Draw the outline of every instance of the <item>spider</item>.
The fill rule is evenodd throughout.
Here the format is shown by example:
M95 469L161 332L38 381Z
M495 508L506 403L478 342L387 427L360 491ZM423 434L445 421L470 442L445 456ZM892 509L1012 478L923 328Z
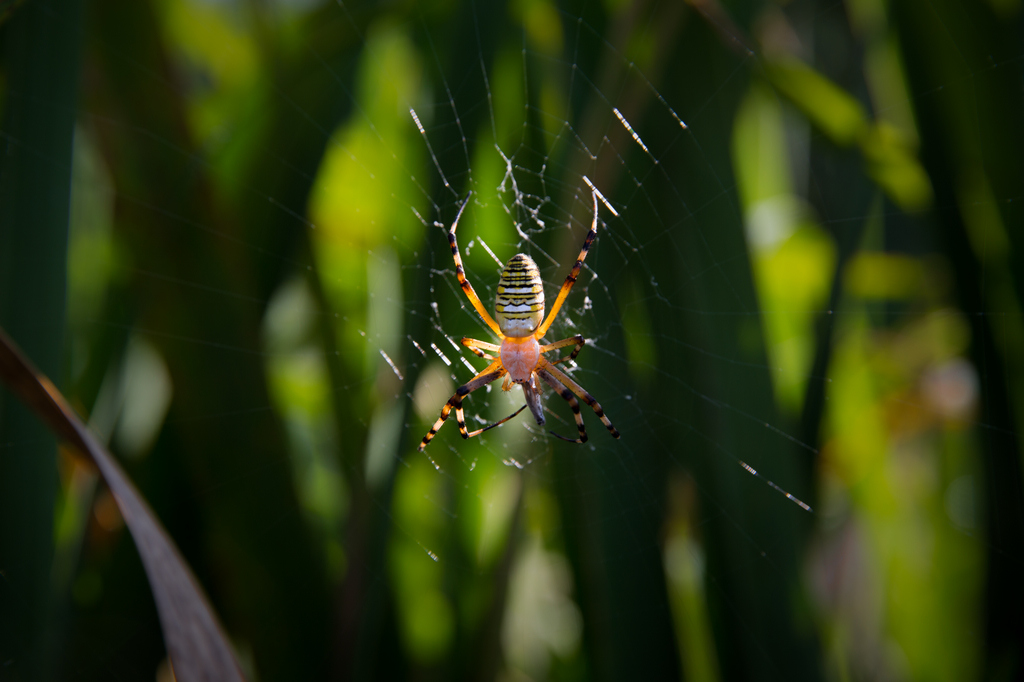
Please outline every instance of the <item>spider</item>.
M619 439L620 435L595 398L555 365L575 359L585 344L584 336L578 335L545 345L539 343L550 327L576 281L588 252L597 234L598 209L596 188L591 185L593 201L593 221L574 266L561 288L548 316L544 318L545 302L542 283L537 265L530 256L520 253L511 258L502 271L497 289L495 322L466 277L455 235L458 223L471 195L464 201L448 233L448 240L456 267L456 275L463 291L485 323L501 340L500 345L465 337L460 342L478 356L492 361L486 368L457 390L444 406L439 417L421 441L418 450L422 452L454 410L461 435L468 440L511 419L528 406L539 425L546 424L537 384L538 377L567 401L574 415L580 437L573 439L549 432L560 439L581 444L588 440L577 397L591 407L614 438ZM504 376L503 390L509 391L515 383L522 386L526 404L504 419L472 432L467 431L462 403L468 394ZM542 354L570 346L576 346L568 356L550 362ZM485 351L497 353L497 358Z

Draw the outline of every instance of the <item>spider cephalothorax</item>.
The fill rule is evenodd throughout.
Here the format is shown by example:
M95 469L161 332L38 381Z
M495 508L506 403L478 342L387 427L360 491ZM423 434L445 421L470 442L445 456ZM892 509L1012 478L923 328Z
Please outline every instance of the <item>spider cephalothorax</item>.
M620 436L595 398L554 365L574 359L586 343L581 334L545 346L540 343L575 283L587 254L596 236L598 216L597 190L591 185L593 200L593 221L574 266L565 281L546 319L543 285L536 263L527 254L517 254L510 259L502 271L497 291L495 320L490 315L466 278L455 235L458 223L469 197L463 203L448 233L448 239L456 266L456 275L464 292L483 320L501 340L500 345L463 337L462 344L479 356L492 361L490 365L457 390L442 409L441 415L420 443L419 450L423 450L441 427L454 407L460 432L464 438L475 436L512 418L528 406L540 426L545 422L536 380L538 376L569 403L580 435L576 440L551 432L555 436L571 442L582 443L588 440L577 397L590 406L615 438ZM462 401L468 394L502 377L504 390L510 390L515 383L522 386L526 404L510 416L473 432L466 429ZM551 362L545 358L544 353L575 345L570 355ZM497 358L485 351L498 353Z

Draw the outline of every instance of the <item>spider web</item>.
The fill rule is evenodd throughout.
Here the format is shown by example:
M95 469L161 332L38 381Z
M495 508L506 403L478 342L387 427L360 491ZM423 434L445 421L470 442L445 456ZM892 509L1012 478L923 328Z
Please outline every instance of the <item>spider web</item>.
M731 183L704 150L702 126L733 78L752 67L750 52L735 54L734 71L699 101L680 100L679 109L693 113L688 124L632 59L595 32L583 17L559 16L566 42L563 50L550 54L527 32L486 59L480 27L473 24L477 53L471 67L451 76L431 49L432 37L422 24L408 29L412 37L426 31L424 70L434 81L433 99L417 102L415 93L399 94L396 110L407 110L408 120L396 124L405 136L413 129L425 154L416 171L406 164L388 177L406 189L387 188L422 227L423 245L411 266L386 254L389 271L370 278L371 298L395 304L397 276L420 283L400 307L410 326L392 334L368 328L365 339L382 372L393 374L390 416L370 424L367 468L382 480L398 461L397 498L423 494L417 486L405 491L401 479L428 460L434 471L485 509L477 547L488 547L500 533L519 479L495 464L524 472L526 499L568 486L593 503L598 515L584 523L623 522L605 560L627 571L633 553L657 553L646 514L662 500L664 463L692 470L695 451L735 485L748 476L763 491L782 494L771 502L792 521L812 509L799 498L811 492L792 472L793 458L817 452L780 415L747 405L741 397L716 393L676 363L691 361L751 377L767 389L768 359L716 348L714 341L654 322L706 316L734 316L756 332L761 310L737 271L747 267L740 210ZM548 435L547 428L570 434L574 428L568 405L549 393L545 428L521 417L466 442L448 422L423 454L403 450L401 443L433 422L448 396L485 366L458 343L463 335L494 341L457 284L446 234L465 200L469 202L457 228L467 275L486 307L492 308L499 272L510 255L526 252L539 264L550 302L564 279L592 218L590 186L600 192L598 236L577 283L548 336L549 342L581 332L588 341L570 375L596 397L624 437L613 442L591 412L583 407L590 440L575 451ZM506 645L515 665L536 675L579 643L579 612L572 604L573 587L563 579L555 595L569 615L562 642L531 633L529 623L514 627L518 609L512 607ZM388 517L408 546L444 566L443 538L422 525L422 517L459 519L467 502L453 500L442 485L415 514ZM718 518L761 564L754 572L779 571L772 540L757 537L743 511L711 490L705 517ZM506 394L495 382L465 400L468 428L478 429L514 412L524 401L518 387ZM401 84L399 74L387 70L385 53L394 35L364 35L370 60L366 80ZM543 575L562 575L561 547L543 545L521 559ZM702 551L684 534L676 535L676 571L701 571ZM753 450L720 435L720 426L757 431ZM336 138L342 165L367 163L367 152L351 160L353 136ZM377 158L395 159L388 140L371 133ZM640 602L637 618L664 611L664 601ZM398 422L399 407L408 398L418 419ZM535 589L520 585L515 603L529 604ZM721 288L713 303L686 292ZM596 51L586 63L574 58L586 42ZM576 470L558 464L567 457L588 463ZM699 188L689 187L686 173L703 175ZM788 368L806 382L810 367ZM657 146L647 144L648 130L657 135ZM542 537L566 522L555 520Z
M782 596L801 583L801 563L788 539L808 524L814 490L807 463L818 457L817 432L801 425L802 397L817 386L829 396L830 369L813 365L815 331L860 315L859 307L835 310L827 294L834 256L819 220L841 241L858 232L846 227L871 219L869 204L844 206L819 196L815 205L847 214L815 216L805 197L823 190L799 160L809 131L756 86L740 113L749 129L774 116L787 131L776 157L794 158L795 168L776 160L745 170L718 117L745 90L748 77L768 69L724 17L705 9L716 51L733 55L705 80L696 75L698 48L691 52L682 73L671 73L672 31L686 20L676 9L654 7L632 27L650 42L641 50L595 30L588 16L537 5L523 8L523 28L510 35L488 26L476 7L453 28L422 19L392 32L352 20L365 46L365 80L393 84L398 93L383 112L357 111L350 126L368 129L372 147L352 152L354 137L334 136L343 165L383 179L398 222L407 210L419 225L413 254L370 249L382 268L369 278L368 357L379 356L378 392L384 402L368 431L367 474L381 482L396 465L395 512L386 514L401 544L443 566L454 560L430 519L461 520L476 531L477 560L486 565L521 503L529 516L552 490L561 498L561 512L527 533L515 565L503 642L511 667L539 677L581 644L581 618L593 624L592 588L578 562L568 578L563 557L596 550L615 584L637 579L638 557L663 557L671 595L623 589L638 602L623 614L623 627L646 633L688 581L704 578L750 648L750 660L779 674L794 658L793 642L778 642L732 599L759 602L766 623L791 618ZM590 441L575 450L521 416L466 443L448 423L422 456L409 448L453 392L485 365L458 344L462 335L493 340L458 286L445 235L466 200L458 230L467 276L489 309L502 265L513 253L527 253L539 264L550 301L567 272L590 222L590 187L601 193L597 240L548 340L583 334L588 343L569 374L599 400L624 437L614 442L584 407ZM794 292L781 293L750 279L785 243L802 239L817 264ZM523 403L519 389L504 393L494 383L465 400L470 430L510 415ZM422 69L415 84L394 69L391 54L417 48ZM547 395L548 427L572 433L571 413L559 398ZM664 502L668 474L676 506L698 489L699 509L652 517ZM891 195L906 207L925 200L927 190L911 181ZM562 618L552 631L537 633L538 598ZM373 325L373 308L385 300L406 323ZM793 186L774 186L744 173L793 173ZM725 546L706 558L700 539L707 533L726 534ZM716 666L715 657L691 654L689 675ZM469 44L459 58L437 48L455 36ZM571 538L604 527L605 540L588 547ZM896 96L889 115L908 128L905 104ZM397 588L415 611L416 578ZM395 154L416 135L420 153ZM949 487L972 485L969 466ZM655 541L667 520L672 528L664 545ZM678 630L699 629L674 612ZM425 456L436 478L419 478ZM971 503L953 502L949 509L968 510ZM739 188L729 162L740 165ZM811 566L827 563L827 547ZM414 282L399 294L394 281ZM401 500L421 500L403 512ZM854 629L875 626L854 618Z
M599 272L592 255L584 265L580 279L548 335L551 340L583 332L587 339L584 355L600 355L612 369L573 364L570 373L581 382L614 385L638 364L642 373L661 372L655 358L624 353L622 338L629 334L620 318L600 323L595 308L611 311L623 305L614 284L625 279L641 297L624 305L657 309L657 313L680 317L688 303L678 290L666 290L647 254L664 246L678 259L684 283L698 288L730 268L722 265L743 257L743 244L721 255L711 253L702 218L692 210L681 187L667 174L665 161L674 155L694 153L712 180L712 202L720 202L737 222L741 213L728 188L704 159L699 139L637 66L581 20L562 15L563 24L577 28L567 52L575 53L584 35L601 44L603 59L619 62L622 82L614 90L631 94L646 90L653 118L678 129L661 150L650 150L640 133L577 63L538 52L524 33L521 59L504 78L517 80L504 88L521 101L496 104L486 65L480 55L477 77L487 100L460 104L443 72L436 73L445 97L430 105L429 125L423 123L425 108L407 111L430 159L425 171L408 179L427 200L428 210L408 207L425 228L429 298L405 304L408 315L426 316L430 331L418 338L407 334L401 367L383 345L375 350L399 380L425 365L436 370L411 394L425 419L458 386L483 369L457 341L462 336L491 337L458 286L445 236L464 199L469 207L459 229L467 274L487 308L491 308L498 276L509 255L523 251L540 263L551 301L591 220L591 187L600 197L597 242L605 255ZM813 452L815 447L788 433L783 426L702 393L695 384L675 376L679 392L692 395L735 419L752 421L774 436ZM651 432L665 429L658 419L660 403L632 392L618 394L632 429ZM469 428L486 425L522 400L517 389L507 399L490 386L465 404L479 403ZM501 457L505 464L521 468L552 452L544 430L525 420L520 425L530 434L526 454ZM531 72L541 71L547 83L567 84L562 101L531 102ZM471 156L459 106L486 110ZM612 177L626 188L613 206L585 173ZM495 431L479 437L485 449L498 456L510 434ZM673 337L671 341L707 357L734 364L729 358ZM690 239L711 259L699 266L685 252ZM585 100L582 123L558 117ZM548 411L556 421L573 426L565 405ZM642 312L637 337L652 336L648 312ZM761 476L750 464L726 452L719 452L752 475ZM757 309L702 312L759 317ZM724 283L739 309L745 302L727 277ZM764 482L809 511L810 507L766 478ZM655 192L669 195L668 208L656 207L650 195ZM426 384L443 376L451 380L439 391ZM585 447L596 453L602 439L592 437ZM460 331L452 330L452 307L457 308ZM442 154L431 139L441 137L448 145ZM748 363L752 372L768 371L767 364ZM735 67L740 70L752 55L739 55ZM449 439L449 448L455 454L464 444Z

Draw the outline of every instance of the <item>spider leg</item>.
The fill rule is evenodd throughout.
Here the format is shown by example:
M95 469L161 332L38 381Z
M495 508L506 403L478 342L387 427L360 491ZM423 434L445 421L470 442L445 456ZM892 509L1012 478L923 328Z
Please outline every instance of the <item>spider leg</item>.
M537 388L535 377L532 374L528 383L521 384L525 400L535 418L538 425L542 425L546 422L543 413L543 408L539 392Z
M422 452L449 416L454 407L456 413L456 418L463 438L468 438L472 435L476 435L486 429L469 434L466 428L462 404L463 399L470 393L501 377L506 372L499 359L494 362L467 383L459 387L454 395L450 398L442 409L440 417L434 423L419 445L418 450Z
M596 189L592 189L593 205L593 220L592 225L584 240L582 248L570 273L567 277L547 317L535 332L536 339L543 337L551 325L576 281L585 259L597 235L598 212L597 195Z
M620 434L605 414L601 406L596 399L571 378L551 363L542 358L541 363L537 370L538 374L549 373L555 379L569 389L589 406L601 420L608 430L611 436L618 439Z
M464 337L460 342L476 355L483 358L494 360L495 357L482 351L485 350L496 352L500 352L500 346L490 343L466 337Z
M468 203L472 193L470 192L461 206L455 219L448 233L448 240L456 267L456 276L465 294L483 320L499 338L504 338L497 323L490 315L472 286L466 277L455 235L458 223L465 208Z
M586 442L588 438L580 411L579 403L573 393L548 372L540 368L536 373L557 393L565 400L567 401L572 411L578 429L579 435L579 439L571 439L551 431L551 434L563 440L580 444Z
M490 360L494 360L495 357L478 349L474 347L469 347L469 350L479 357Z
M524 404L512 414L496 422L475 431L468 433L468 437L473 437L498 426L512 419L525 409L528 405Z
M570 360L574 360L582 349L586 342L582 335L577 335L551 344L541 346L540 352L545 353L575 344L575 348L570 355L556 360L552 364L562 363Z

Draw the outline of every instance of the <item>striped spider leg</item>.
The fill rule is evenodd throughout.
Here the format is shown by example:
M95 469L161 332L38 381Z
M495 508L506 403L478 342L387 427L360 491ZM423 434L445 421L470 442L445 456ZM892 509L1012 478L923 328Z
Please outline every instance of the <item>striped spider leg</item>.
M551 431L552 435L569 442L582 443L588 439L579 404L580 399L593 410L614 438L621 437L595 398L555 365L574 360L585 345L585 340L580 334L544 346L539 343L552 324L577 280L585 259L597 235L598 215L598 192L585 177L591 187L593 202L593 222L574 265L562 286L546 319L543 285L536 263L526 254L516 254L506 264L499 279L495 309L497 319L492 318L466 277L455 234L458 223L471 195L463 203L447 235L456 268L456 276L464 293L483 321L500 338L501 344L496 344L469 338L462 338L462 344L477 356L491 361L487 368L459 388L442 409L441 414L421 441L418 450L423 451L454 409L462 438L470 438L506 422L528 407L539 425L545 424L537 378L547 384L570 405L579 434L578 438L571 439ZM503 390L510 390L515 383L522 387L526 404L504 419L472 432L466 428L462 402L472 392L503 377ZM551 362L543 354L574 345L570 354Z
M524 405L511 415L499 421L469 433L466 426L462 401L469 393L490 383L499 378L505 373L499 360L495 360L486 369L479 373L469 382L460 387L444 406L440 416L431 428L419 446L419 450L422 451L447 419L453 408L456 414L456 420L462 437L467 439L480 434L509 420L519 414L527 406Z

